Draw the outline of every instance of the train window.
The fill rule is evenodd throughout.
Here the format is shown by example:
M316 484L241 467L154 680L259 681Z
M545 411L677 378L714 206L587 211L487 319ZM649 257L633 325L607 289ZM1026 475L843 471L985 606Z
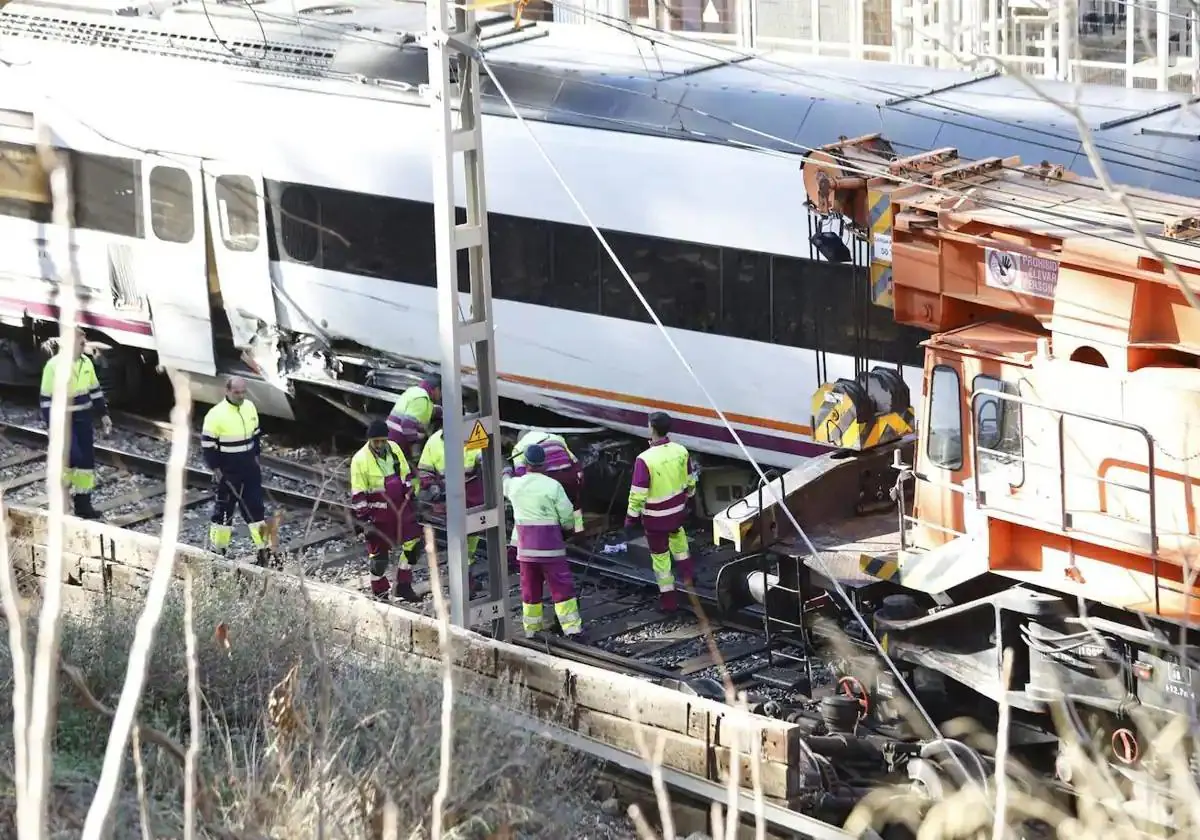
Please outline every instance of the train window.
M628 273L654 311L666 326L705 332L715 331L720 319L720 251L716 247L622 233L606 233L606 238ZM652 320L622 274L607 253L602 253L601 313L606 316L644 322Z
M824 352L844 356L868 355L870 351L866 339L866 288L863 269L850 264L833 263L825 261L808 261L805 265L805 275L808 282L807 306L813 313L817 331L817 348Z
M550 286L553 256L551 225L546 222L495 213L491 213L488 220L491 269L494 291L498 298L526 303L547 305L552 296Z
M772 339L775 343L798 347L813 348L817 346L816 301L812 300L805 276L807 268L814 264L810 261L776 256L771 258L771 287Z
M69 155L70 165L70 179L73 196L74 224L80 228L138 238L143 236L143 218L140 186L142 178L140 161L72 151Z
M721 334L741 338L766 342L771 340L771 257L764 254L727 248L722 250L721 293Z
M311 190L305 187L292 185L284 188L279 196L277 208L273 208L273 214L278 220L275 224L282 250L290 259L303 263L315 263L320 256L320 209L317 199Z
M166 242L185 244L193 240L195 223L193 186L190 175L184 170L167 166L155 166L151 172L149 182L152 230L157 238Z
M933 369L929 413L929 429L926 452L933 465L950 470L959 470L962 466L963 442L961 408L961 387L958 373L951 367L939 365Z
M38 157L37 149L31 145L0 142L0 215L30 220L48 224L52 218L52 206L49 179Z
M242 175L221 175L216 178L215 193L222 240L230 251L251 252L257 249L260 237L258 198L254 183L249 177Z
M552 223L553 257L553 275L545 305L596 315L600 310L600 258L608 259L601 249L595 235L588 227Z
M980 476L1003 475L1010 486L1017 487L1024 483L1024 472L1021 404L1014 400L1005 400L995 396L984 395L973 398L974 432L978 455L977 470ZM973 379L972 392L987 391L1016 395L1018 389L1012 384L988 375L978 375Z
M921 368L923 364L923 349L919 344L930 336L929 332L918 328L895 323L893 310L868 302L866 309L866 335L867 355L872 360Z
M600 245L601 275L601 312L603 316L646 323L651 321L645 308L630 288L628 282L605 250ZM648 238L612 231L604 231L604 235L616 256L653 307L655 302L648 293L648 287L655 264Z
M320 206L320 265L325 269L430 287L436 286L436 249L432 204L323 188L312 188Z

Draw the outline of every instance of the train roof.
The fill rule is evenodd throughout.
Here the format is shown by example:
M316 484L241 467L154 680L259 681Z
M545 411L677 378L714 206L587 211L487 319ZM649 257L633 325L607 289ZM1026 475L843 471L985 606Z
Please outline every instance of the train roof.
M882 132L902 155L952 145L966 158L1019 155L1025 162L1056 162L1084 175L1095 175L1081 142L1075 115L1052 100L1075 105L1114 181L1124 185L1200 197L1200 118L1190 108L1197 98L1176 93L1038 81L1036 92L1018 77L803 55L780 51L748 52L635 27L632 33L604 25L525 24L517 31L507 14L481 14L482 46L489 65L527 118L580 126L762 148L772 153L798 154L846 136ZM174 0L12 0L0 17L0 55L19 56L23 42L47 40L204 60L273 74L380 81L408 89L428 80L424 54L416 39L426 26L425 3L390 0L312 0L307 4L284 0ZM484 82L486 111L505 115L509 111L489 79Z

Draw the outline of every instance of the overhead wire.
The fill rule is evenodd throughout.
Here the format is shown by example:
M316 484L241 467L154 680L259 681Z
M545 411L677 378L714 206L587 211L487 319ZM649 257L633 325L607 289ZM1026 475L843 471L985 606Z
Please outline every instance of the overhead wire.
M693 367L674 341L667 329L599 228L593 221L548 154L533 130L496 76L482 51L477 51L473 57L488 76L536 148L539 154L568 198L602 246L677 358L763 483L768 483L766 474ZM890 670L931 732L940 740L945 738L913 689L907 682L836 575L831 573L827 564L783 500L779 499L779 507L786 516L812 558L832 585L871 643L877 654ZM961 760L954 756L966 780L972 778Z
M1032 211L976 196L970 199L979 206L1002 211L1038 225L1056 226L1080 235L1122 246L1130 244L1092 227L1103 223L1085 220L1088 227L1080 227L1078 215L1047 208ZM817 151L815 147L793 141L682 103L671 102L671 107L692 113L738 131L745 132L805 153ZM793 161L796 156L784 151L680 126L678 131L701 140L729 145ZM359 31L349 30L336 25L305 21L304 25L323 29L348 39L396 47L395 41L371 37ZM911 178L888 174L889 178L897 183L916 186L952 197L963 197L962 192L940 187ZM610 89L629 95L664 101L649 92L633 90L588 79L574 79L576 83L598 88ZM870 177L877 177L882 172L842 160L843 171ZM672 137L658 125L609 119L613 122L634 128L639 127L652 130L653 136ZM254 18L261 28L263 18L294 24L298 24L298 18L258 11ZM988 190L999 195L1008 195L1018 202L1029 201L1026 194L1005 190L1001 184L986 184ZM507 65L515 70L556 79L562 78L549 72L515 65ZM106 140L144 154L149 151L98 132ZM561 108L551 108L552 111L601 120L607 119L590 114L582 114ZM1176 244L1180 241L1146 231L1149 239ZM1043 190L1056 202L1062 198L1051 189L1033 183L1032 189ZM1129 229L1119 225L1109 228L1118 233L1129 233ZM407 34L396 31L377 29L378 33ZM1119 214L1113 211L1114 220L1119 220ZM1027 169L1018 169L1022 173L1028 175ZM790 82L787 77L777 77Z
M645 91L634 90L589 79L572 79L576 83L668 103L673 107L705 118L726 126L797 150L807 154L818 148L793 141L679 102L670 102ZM1060 212L1048 207L1031 211L973 196L972 200L978 205L1007 212L1040 225L1055 225L1055 219L1066 223L1060 227L1078 234L1124 246L1130 244L1098 230L1078 227L1079 217L1069 212ZM792 155L782 151L731 138L714 135L680 126L677 131L710 142L719 142L782 158L793 159ZM305 21L304 26L312 26L351 39L395 47L395 42L371 37L360 31L348 30L337 25ZM631 127L658 129L655 133L660 136L672 136L652 124L620 120L555 108L558 112L618 123ZM915 179L893 176L888 176L898 183L921 186L932 191L940 191L947 196L962 197L962 192L938 187ZM997 194L1010 196L1017 202L1028 202L1028 194L1005 189L1003 184L991 183L986 185L988 190ZM909 97L911 93L875 87L843 77L825 75L821 77L838 81L859 83L864 87L888 95ZM843 161L842 167L845 171L869 177L879 176L880 172ZM712 58L704 53L686 50L674 44L662 43L635 33L634 37L705 58ZM1061 201L1062 196L1051 188L1036 183L1025 186L1043 192L1054 201ZM508 65L519 71L554 79L562 78L548 71ZM264 12L259 12L259 16L283 22L298 23L298 18ZM809 87L796 79L756 70L767 77L804 87ZM566 4L565 6L600 19L617 20L609 16ZM1180 241L1146 231L1149 238L1172 243ZM612 25L605 20L606 24L625 34L632 34L625 27ZM734 50L734 56L740 58L758 56ZM1110 229L1118 232L1133 232L1119 224ZM1028 170L1017 167L1005 167L1029 176ZM1124 221L1115 209L1110 212L1115 221ZM744 70L752 70L741 63L729 65ZM918 153L931 151L921 147L911 146ZM1087 225L1096 225L1101 223L1085 219ZM1085 183L1081 185L1103 189L1098 185ZM403 33L380 29L376 32ZM1153 170L1145 169L1153 174L1166 174ZM781 64L781 66L794 71L796 68Z
M353 30L334 24L301 20L299 15L289 16L258 10L253 10L255 21L266 42L266 36L263 19L315 28L350 39L390 46L396 46L394 41L371 37L360 31ZM738 130L748 132L774 142L783 144L804 152L811 152L813 148L751 127L727 120L697 108L679 103L670 103L673 107L699 115ZM705 58L711 58L709 54L685 49L673 43L660 42L648 36L634 33L623 24L618 26L611 22L619 20L610 16L566 4L566 8L575 8L583 14L623 33L632 35L635 40L643 40L675 50ZM725 138L680 126L679 131L703 140L727 143L769 154L778 155L779 151L730 138ZM827 74L805 72L809 75L813 75L823 78L856 84L864 88L892 96L911 97L911 92L900 91L877 87L861 81ZM609 85L588 79L575 79L576 83L583 84L594 87L611 89L629 95L638 95L659 101L666 101L644 91L631 90L614 85ZM806 88L812 88L794 77L768 73L764 71L738 64L731 64L731 66L754 71L773 79ZM1070 214L1056 213L1051 209L1043 208L1040 212L1050 216L1075 221L1076 217ZM657 128L651 124L638 123L634 121L622 121L613 119L612 122L632 127ZM554 78L551 73L524 68L520 68L522 72L534 73ZM992 183L989 188L998 193L1004 194L1012 192ZM902 144L896 144L902 147L910 148L918 152L930 151L921 147ZM1015 200L1022 201L1027 199L1026 195L1019 193L1011 193ZM739 58L754 56L734 50L733 55ZM1012 208L997 204L993 209L1005 209L1013 213ZM407 34L376 28L376 32L390 32L390 34ZM1137 167L1154 174L1165 174L1148 168ZM594 119L605 119L594 115L579 114ZM793 71L797 68L783 64L778 65ZM565 109L555 109L562 113L576 113ZM1048 192L1057 201L1060 197L1056 194ZM770 60L764 57L758 57L770 65ZM717 48L727 50L723 45L713 45ZM1098 185L1086 184L1085 186L1100 188ZM234 53L237 57L246 58L250 57ZM201 0L202 4L207 8L207 0ZM1045 219L1038 219L1038 223L1045 223ZM1037 184L1031 185L1034 189L1038 188ZM629 25L641 27L638 23ZM1110 215L1119 216L1115 211ZM861 174L871 174L864 170Z
M840 98L837 92L804 82L806 78L843 83L903 101L897 104L927 104L969 118L997 124L1009 129L1013 127L999 117L973 112L945 101L945 97L963 92L963 85L952 89L915 92L883 86L862 80L786 63L772 58L769 53L748 52L721 43L697 41L566 2L558 3L623 35L709 61L713 60L712 50L731 56L725 66L816 92L823 98ZM1097 141L1097 149L1153 163L1163 163L1163 152L1153 155L1123 141ZM1081 156L1080 139L1043 128L1021 126L1021 131L1073 144L1075 148L1046 145L1047 150ZM896 107L896 111L904 115L975 131L983 131L977 127L923 112ZM1200 176L1200 167L1188 156L1165 153L1166 157L1173 159L1171 166ZM1173 174L1149 166L1120 162L1122 166L1156 175L1173 176ZM990 136L1028 144L1028 139L990 130ZM789 71L785 74L768 71L746 60ZM1192 183L1200 183L1199 178L1184 178ZM875 108L891 107L885 102ZM664 34L669 40L657 37Z

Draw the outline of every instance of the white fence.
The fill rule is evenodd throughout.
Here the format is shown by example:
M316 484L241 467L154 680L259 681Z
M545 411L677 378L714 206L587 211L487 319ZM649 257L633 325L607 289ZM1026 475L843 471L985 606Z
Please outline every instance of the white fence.
M1003 65L1038 77L1127 87L1200 93L1200 37L1195 0L561 0L557 9L551 0L532 0L525 14L570 23L595 22L595 18L621 19L687 36L757 48L794 50L804 53L940 67L998 59Z

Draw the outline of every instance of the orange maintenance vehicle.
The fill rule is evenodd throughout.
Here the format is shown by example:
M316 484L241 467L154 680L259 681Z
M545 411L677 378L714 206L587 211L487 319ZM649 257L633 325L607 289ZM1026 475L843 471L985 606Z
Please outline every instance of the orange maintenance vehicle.
M823 386L813 398L813 435L839 450L777 478L714 519L715 537L740 551L717 579L720 608L731 613L761 603L770 634L809 639L824 615L853 638L852 611L865 616L897 669L842 673L841 689L858 697L865 717L898 716L905 699L958 714L974 714L964 698L1005 700L1014 713L1013 744L1042 752L1067 788L1072 778L1051 713L1064 709L1083 743L1097 748L1133 791L1123 808L1159 824L1174 825L1163 766L1148 762L1150 727L1179 719L1195 727L1199 658L1187 644L1189 630L1200 628L1200 523L1200 201L1123 188L1118 201L1098 181L1014 158L963 161L951 147L902 157L879 135L844 140L808 154L802 171L810 204L849 225L871 242L871 265L863 267L875 304L892 307L897 322L927 330L922 394L914 402L894 370L881 367ZM772 668L780 685L795 676L798 659ZM1003 682L1004 651L1012 650L1011 677ZM817 555L782 511L786 505Z

